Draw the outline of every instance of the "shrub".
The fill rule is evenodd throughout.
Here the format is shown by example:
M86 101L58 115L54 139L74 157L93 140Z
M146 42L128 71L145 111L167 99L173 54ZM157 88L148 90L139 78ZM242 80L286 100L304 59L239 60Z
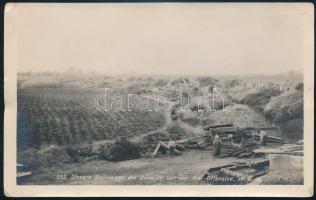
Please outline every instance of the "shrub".
M134 143L130 141L125 137L119 137L113 144L109 143L106 143L100 153L99 158L100 158L111 161L120 161L134 159L138 158L141 156L139 147Z

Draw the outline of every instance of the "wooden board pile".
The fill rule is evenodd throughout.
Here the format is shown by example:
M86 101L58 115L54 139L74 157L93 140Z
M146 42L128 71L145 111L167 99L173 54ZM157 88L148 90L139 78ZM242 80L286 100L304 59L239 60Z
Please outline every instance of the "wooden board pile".
M304 151L303 144L285 144L277 148L259 148L255 150L254 149L254 153L274 154L282 154L293 155L302 156L304 155Z
M198 136L200 137L195 137L193 138L176 141L159 141L153 151L153 147L155 146L151 145L150 147L152 153L152 157L154 157L166 155L181 155L181 151L185 149L207 149L205 148L211 149L209 139L205 139L208 137L202 136ZM148 156L148 153L145 154Z
M224 124L220 125L215 125L207 126L203 129L207 131L206 134L210 134L213 139L215 135L219 135L220 139L221 139L223 152L220 157L249 157L254 155L253 151L259 146L264 145L267 143L283 143L282 138L267 135L263 130L268 130L273 128L262 128L258 129L252 128L242 128L236 127L232 124Z
M234 157L243 158L250 157L254 155L256 155L252 152L257 148L257 145L255 144L250 143L248 144L243 144L240 146L229 145L225 145L224 149L219 157L221 158L230 157ZM258 155L257 153L256 156Z
M255 128L250 127L246 128L242 128L236 127L232 124L223 124L221 125L212 125L204 127L204 130L207 131L206 134L210 134L213 136L217 134L221 137L222 140L229 140L231 135L232 137L233 135L233 139L241 141L244 137L248 139L250 139L254 142L260 140L260 133L263 133L264 130L272 130L276 129L271 127ZM270 143L283 143L283 138L267 135L265 137L265 142Z
M157 148L159 142L157 143L150 143L145 146L147 147L143 147L142 151L141 152L142 157L153 157L153 152L155 152L156 146ZM161 150L157 152L155 156L158 157L165 155L168 152L164 150Z
M264 175L268 173L269 171L269 160L262 160L264 161L260 161L245 163L235 163L217 167L211 168L206 172L202 178L202 180L203 180L209 183L217 185L232 185L245 184L249 183L256 178Z
M216 125L208 126L204 128L205 132L198 136L180 140L175 140L175 149L176 155L180 155L182 150L187 149L194 149L209 150L214 149L213 141L215 136L217 135L220 137L222 153L219 157L240 157L240 158L253 156L258 156L259 154L254 154L254 150L260 146L266 143L283 143L282 138L267 135L263 132L264 128L260 129L249 128L243 129L236 127L232 124L222 124L220 125ZM146 157L149 156L153 157L167 155L170 151L168 143L172 140L161 141L161 140L156 143L150 143L142 154Z
M204 134L199 136L190 138L177 141L177 144L181 145L185 148L190 149L212 149L212 139L211 135L208 135Z

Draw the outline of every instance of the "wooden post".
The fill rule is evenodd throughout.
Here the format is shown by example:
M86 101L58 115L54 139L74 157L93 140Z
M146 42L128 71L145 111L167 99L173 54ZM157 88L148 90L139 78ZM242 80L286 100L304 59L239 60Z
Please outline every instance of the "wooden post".
M153 156L154 158L157 153L160 147L161 143L159 141L153 153Z

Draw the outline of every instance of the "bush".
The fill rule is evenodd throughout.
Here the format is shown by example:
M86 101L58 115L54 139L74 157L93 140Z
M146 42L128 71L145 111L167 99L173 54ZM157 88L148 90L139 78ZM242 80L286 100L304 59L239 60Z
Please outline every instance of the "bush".
M98 156L98 158L105 160L109 160L111 153L113 145L113 143L109 142L99 145L98 146L95 151Z
M302 91L304 88L304 86L302 82L298 83L295 87L296 90Z
M99 158L101 158L105 160L114 161L120 161L133 159L140 158L140 150L138 146L134 143L130 141L125 137L119 137L113 144L109 143L106 143L103 147L100 153Z

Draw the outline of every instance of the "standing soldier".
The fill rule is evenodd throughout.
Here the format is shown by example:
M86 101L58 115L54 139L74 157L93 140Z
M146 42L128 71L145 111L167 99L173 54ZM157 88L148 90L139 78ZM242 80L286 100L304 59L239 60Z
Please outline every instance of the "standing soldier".
M213 144L214 148L213 153L214 156L219 156L220 154L220 150L222 143L220 138L218 134L216 134L213 140Z
M264 146L266 146L266 140L267 136L266 132L262 131L259 131L260 140L259 141L259 145Z
M174 155L176 152L175 153L176 149L176 144L175 140L171 139L173 140L169 140L168 143L169 151L169 155Z

